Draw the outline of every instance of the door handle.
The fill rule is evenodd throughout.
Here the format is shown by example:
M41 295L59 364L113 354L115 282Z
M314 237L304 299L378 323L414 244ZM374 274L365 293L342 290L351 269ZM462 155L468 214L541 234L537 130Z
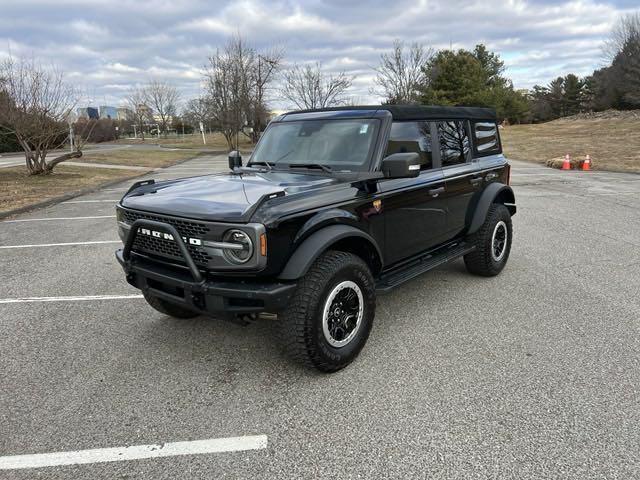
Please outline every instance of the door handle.
M430 189L428 192L431 196L436 197L441 193L444 193L445 189L444 187L438 187L440 188Z
M476 186L482 183L483 181L483 177L474 177L470 179L470 184L474 186Z

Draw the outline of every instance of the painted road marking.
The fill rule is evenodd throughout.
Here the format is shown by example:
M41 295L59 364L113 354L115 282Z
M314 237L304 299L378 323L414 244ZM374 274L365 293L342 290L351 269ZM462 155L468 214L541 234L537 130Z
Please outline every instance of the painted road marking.
M112 244L121 243L121 240L114 240L112 241L99 241L77 242L58 243L42 244L18 245L0 246L0 249L8 249L31 248L51 247L64 246L90 245L105 244Z
M175 456L205 454L265 449L267 445L267 436L263 435L253 436L235 437L166 443L123 447L105 448L53 453L19 455L0 457L0 470L38 468L55 466L124 461Z
M108 202L115 203L119 201L119 199L109 199L105 200L80 200L66 201L61 203L64 204L73 204L92 203L97 203Z
M115 215L102 215L100 216L93 216L71 217L53 217L22 219L4 221L0 223L18 223L25 222L48 221L76 220L94 219L109 218L115 218Z
M0 299L0 304L23 303L54 302L63 302L86 301L93 301L121 299L134 299L145 298L140 294L129 294L127 295L104 295L82 296L47 297L34 297L12 298Z

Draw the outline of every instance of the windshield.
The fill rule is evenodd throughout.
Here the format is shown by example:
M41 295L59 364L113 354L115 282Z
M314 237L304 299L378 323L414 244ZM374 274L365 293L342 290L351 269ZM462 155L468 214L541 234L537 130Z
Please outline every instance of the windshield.
M331 120L310 120L276 123L268 128L252 156L250 163L267 163L276 167L280 166L284 167L324 166L334 171L355 170L366 170L375 142L379 121L374 119L333 119Z

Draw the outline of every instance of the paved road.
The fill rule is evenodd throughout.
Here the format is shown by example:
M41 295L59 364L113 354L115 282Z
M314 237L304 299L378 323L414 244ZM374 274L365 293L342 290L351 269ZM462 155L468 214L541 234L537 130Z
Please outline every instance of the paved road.
M81 297L77 300L0 304L0 462L6 456L238 437L266 436L266 449L30 469L0 471L0 479L67 478L516 478L640 478L640 176L630 174L561 172L514 161L513 180L518 201L514 248L507 268L496 279L470 277L459 260L410 282L402 289L379 299L377 319L367 347L352 366L334 375L323 375L294 366L281 356L275 340L275 320L263 320L245 327L213 319L175 320L154 312L125 282L112 254L116 243L0 249L0 302L25 297ZM0 246L117 240L114 218L0 223ZM113 215L112 202L124 192L125 186L102 191L16 218L22 220ZM156 174L163 178L223 168L224 158L199 158ZM101 300L82 298L96 295L112 296ZM157 448L195 448L191 444Z

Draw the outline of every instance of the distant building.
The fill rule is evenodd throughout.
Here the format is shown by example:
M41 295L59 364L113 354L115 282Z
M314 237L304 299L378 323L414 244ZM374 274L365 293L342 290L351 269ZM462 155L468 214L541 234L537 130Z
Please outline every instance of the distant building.
M138 111L143 118L148 119L152 119L153 117L153 112L151 108L145 104L139 104L137 108L138 108Z
M77 116L80 118L94 119L98 119L99 117L99 112L97 108L93 107L84 107L82 108L78 108L77 111Z
M117 109L117 120L122 121L131 121L134 119L134 115L132 110L126 107L120 107L118 108Z
M174 116L170 115L166 116L165 117L165 118L167 125L172 125L174 122ZM155 122L158 123L162 123L162 116L158 114L154 114L152 117Z
M104 119L108 119L117 120L118 118L118 109L114 107L108 106L100 106L99 109L100 118Z

